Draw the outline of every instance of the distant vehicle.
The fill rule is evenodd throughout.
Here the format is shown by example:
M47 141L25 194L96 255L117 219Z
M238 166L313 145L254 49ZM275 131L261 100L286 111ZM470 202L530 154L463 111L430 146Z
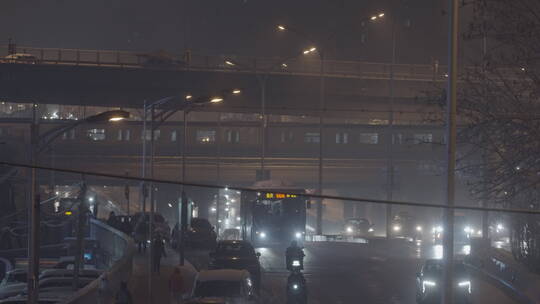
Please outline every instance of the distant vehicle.
M189 247L198 248L214 249L216 245L217 236L213 227L207 219L201 218L191 218L190 230L189 228L186 235L187 240L186 240Z
M225 229L222 235L223 239L226 240L240 240L241 238L240 234L240 230L235 228L228 228L230 229Z
M66 287L71 288L73 285L73 277L48 277L39 281L39 290L46 290L47 288L51 288ZM0 299L5 299L7 298L27 293L27 283L16 283L0 288ZM80 277L79 280L79 288L82 288L90 283L96 279L94 278L88 278Z
M186 302L188 304L214 304L219 303L252 304L256 303L256 299L253 288L249 272L242 270L224 269L222 270L211 270L201 271L197 276L191 299Z
M423 240L423 232L424 228L421 222L419 221L413 216L406 212L401 212L393 216L390 226L391 229L389 233L393 237L397 237L408 238L414 240Z
M73 295L73 290L71 289L68 290L64 288L63 290L56 290L52 291L48 290L40 290L38 298L37 304L48 304L63 303ZM0 300L0 304L24 304L28 302L27 295L19 295L2 300Z
M12 54L5 56L2 61L2 62L7 63L13 63L32 64L36 64L38 63L38 59L33 55L24 53L14 53L16 54Z
M470 239L474 237L479 237L482 235L482 231L474 226L472 222L465 214L456 212L454 216L454 246L469 246L470 250ZM441 219L440 223L432 228L433 240L435 244L442 244L444 233L443 223L443 219Z
M368 237L373 236L374 231L373 226L368 219L362 218L350 218L345 221L344 230L344 235L348 236L359 237Z
M140 54L137 55L140 59L142 65L149 67L165 67L184 66L185 62L176 58L174 55L167 52L163 50L160 50L155 52Z
M309 199L301 195L306 193L305 189L295 187L282 181L267 180L255 183L253 187L261 192L249 191L243 191L241 201L241 212L244 223L243 231L245 238L256 246L261 244L274 243L289 244L292 240L303 241L305 237L306 219L306 209L310 207Z
M169 225L167 221L162 215L158 213L154 213L154 221L155 233L159 232L166 242L170 242L170 234L171 230ZM135 224L132 225L137 225L141 219L142 214L143 213L139 212L135 214L134 213L133 218L130 222ZM145 212L144 215L144 219L145 223L148 223L149 219L149 214ZM133 231L135 231L136 227L133 227ZM146 224L146 227L148 227L148 224Z
M261 279L261 267L259 261L260 253L256 253L252 245L248 241L232 240L233 241L226 240L222 241L219 241L214 252L210 252L210 269L228 269L247 270L250 274L254 281L254 285L258 291L259 290Z
M74 272L73 270L69 269L49 269L41 272L40 277L39 275L40 280L51 277L60 277L73 278ZM104 272L100 270L83 269L85 270L79 270L79 277L82 278L91 278L96 279Z
M416 299L418 304L440 303L441 293L444 287L442 282L443 264L443 260L427 259L421 270L417 275L416 280ZM471 286L471 279L463 263L459 261L454 263L454 277L455 281L454 292L454 299L455 303L459 303L466 304L470 303L470 296L472 291Z
M0 283L0 289L5 286L7 285L19 283L26 283L27 281L27 268L17 268L7 272L3 279Z

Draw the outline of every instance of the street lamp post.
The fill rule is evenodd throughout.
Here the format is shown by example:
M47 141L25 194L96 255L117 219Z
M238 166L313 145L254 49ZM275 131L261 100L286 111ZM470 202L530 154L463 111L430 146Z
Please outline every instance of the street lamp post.
M194 107L206 104L218 103L222 102L225 96L229 94L237 95L241 93L241 89L234 89L230 90L223 90L220 95L210 97L204 96L195 99L190 93L183 96L170 96L156 101L150 104L145 103L144 109L143 136L143 144L142 171L144 179L146 172L146 155L147 113L150 109L150 165L150 172L151 178L154 178L154 158L155 154L154 143L155 132L159 126L174 114L179 111L183 111L184 121L184 132L182 150L182 158L181 162L182 168L181 176L182 182L185 182L185 175L187 132L187 115ZM179 237L180 239L179 245L180 265L184 264L184 235L187 230L187 220L182 219L187 215L187 197L185 194L184 187L182 184L181 191L181 197L180 208L182 225ZM151 183L150 196L149 229L149 239L152 240L153 236L153 220L155 208L154 195L155 187ZM172 109L166 109L156 113L156 108L169 102L180 98L184 101ZM153 247L150 241L149 269L151 273L151 269L152 262L151 260ZM150 296L152 291L151 277L150 276L148 285ZM144 204L144 197L145 189L143 183L143 202ZM155 123L156 118L160 118L159 123Z
M317 194L322 195L323 193L323 151L323 139L324 139L323 135L324 115L326 104L325 79L325 43L318 43L318 46L310 36L296 29L280 24L282 25L277 25L277 30L281 32L290 31L303 38L314 45L302 51L305 56L317 51L320 61L320 68L319 75L320 79L319 102L319 145L318 168L318 179ZM322 235L323 231L323 199L317 199L316 218L316 235ZM374 22L384 17L384 13L379 13L379 14L364 18L360 20L361 22L368 21ZM333 38L333 34L328 38Z
M30 231L30 236L28 239L28 251L29 257L27 283L28 289L28 303L37 303L38 297L39 273L40 247L40 206L39 191L37 183L36 168L31 168L31 186L30 211L31 224ZM39 135L39 119L37 113L37 104L33 104L33 116L30 133L31 149L31 155L30 162L32 166L36 166L38 155L56 139L64 133L69 131L84 123L97 123L110 121L111 122L123 120L129 117L129 113L125 111L119 110L108 111L76 121L65 126L61 126L51 130L43 134Z

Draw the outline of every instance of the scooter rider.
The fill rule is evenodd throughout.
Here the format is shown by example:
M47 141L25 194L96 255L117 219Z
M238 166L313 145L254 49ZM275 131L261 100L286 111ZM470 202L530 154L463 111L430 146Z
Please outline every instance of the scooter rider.
M293 271L292 263L295 258L299 260L300 264L299 270L303 269L303 260L305 255L302 248L298 246L297 241L293 240L290 245L286 250L286 266L289 271Z

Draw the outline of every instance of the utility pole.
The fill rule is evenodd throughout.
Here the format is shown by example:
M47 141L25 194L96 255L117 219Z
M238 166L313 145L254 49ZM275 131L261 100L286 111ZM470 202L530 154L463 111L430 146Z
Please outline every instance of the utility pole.
M455 182L456 144L457 77L458 71L458 35L459 11L458 0L452 0L448 2L450 7L449 26L449 50L448 71L447 108L447 204L447 208L444 213L445 217L444 240L444 272L443 304L452 304L454 292L453 277L454 234L454 216Z
M81 266L84 270L84 246L85 228L87 209L86 201L86 197L87 187L83 177L80 194L78 198L79 202L77 234L76 239L76 249L74 262L73 277L73 290L78 290L79 286L79 277Z
M179 245L179 251L180 265L183 266L185 261L185 245L187 229L187 219L188 221L187 212L187 197L185 191L185 187L183 184L181 187L181 195L180 218L181 222L180 231L180 235L181 241ZM188 125L187 117L188 118L189 109L185 108L183 111L183 134L182 157L182 182L185 182L186 170L186 150L188 131L187 129Z
M217 155L216 170L217 180L217 184L220 185L221 183L221 163L220 165L221 159L221 112L218 113L217 122L217 133L218 135L216 139ZM220 192L221 188L218 188L217 192L216 203L216 234L219 239L220 229L220 225L219 221L220 217Z
M37 303L39 290L38 286L39 282L39 267L40 245L40 202L39 191L37 181L36 170L33 166L31 169L30 209L29 207L31 221L30 226L30 236L28 239L28 274L27 278L28 294L28 303ZM33 116L30 130L31 158L30 162L34 167L37 163L38 146L39 134L39 116L37 112L37 104L33 103Z
M318 194L321 195L323 194L323 124L324 122L323 118L325 106L325 88L324 65L324 53L322 49L319 49L320 61L320 96L319 119L319 143L318 184ZM323 199L319 198L317 201L316 216L316 235L323 235Z
M128 218L130 215L130 187L128 181L126 180L125 188L124 195L125 193L126 203L127 207L126 205L127 213L126 211ZM126 177L129 177L129 173L127 170L125 173Z
M389 109L388 124L387 155L387 201L393 201L394 181L394 168L393 153L394 135L393 131L394 119L394 97L395 93L394 86L395 85L394 78L394 67L396 63L396 29L395 25L396 17L396 7L394 6L391 14L392 22L392 48L390 72L390 98ZM392 205L387 203L386 208L386 235L389 239L391 235Z

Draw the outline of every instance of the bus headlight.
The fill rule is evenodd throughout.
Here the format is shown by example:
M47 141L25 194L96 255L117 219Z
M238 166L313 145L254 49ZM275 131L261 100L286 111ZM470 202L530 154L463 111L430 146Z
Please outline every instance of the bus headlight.
M397 225L394 225L393 228L394 231L401 231L401 226Z
M416 231L421 232L422 230L422 226L418 225L420 226L416 226Z
M462 281L458 283L458 286L462 288L467 288L469 294L470 292L471 294L471 282L469 281Z
M265 232L260 232L259 235L259 237L264 239L265 237L266 239L266 235L267 236Z
M352 233L353 231L352 227L348 226L347 228L346 226L346 230L348 233Z
M302 237L302 233L300 232L296 232L295 235L296 238L299 239Z

